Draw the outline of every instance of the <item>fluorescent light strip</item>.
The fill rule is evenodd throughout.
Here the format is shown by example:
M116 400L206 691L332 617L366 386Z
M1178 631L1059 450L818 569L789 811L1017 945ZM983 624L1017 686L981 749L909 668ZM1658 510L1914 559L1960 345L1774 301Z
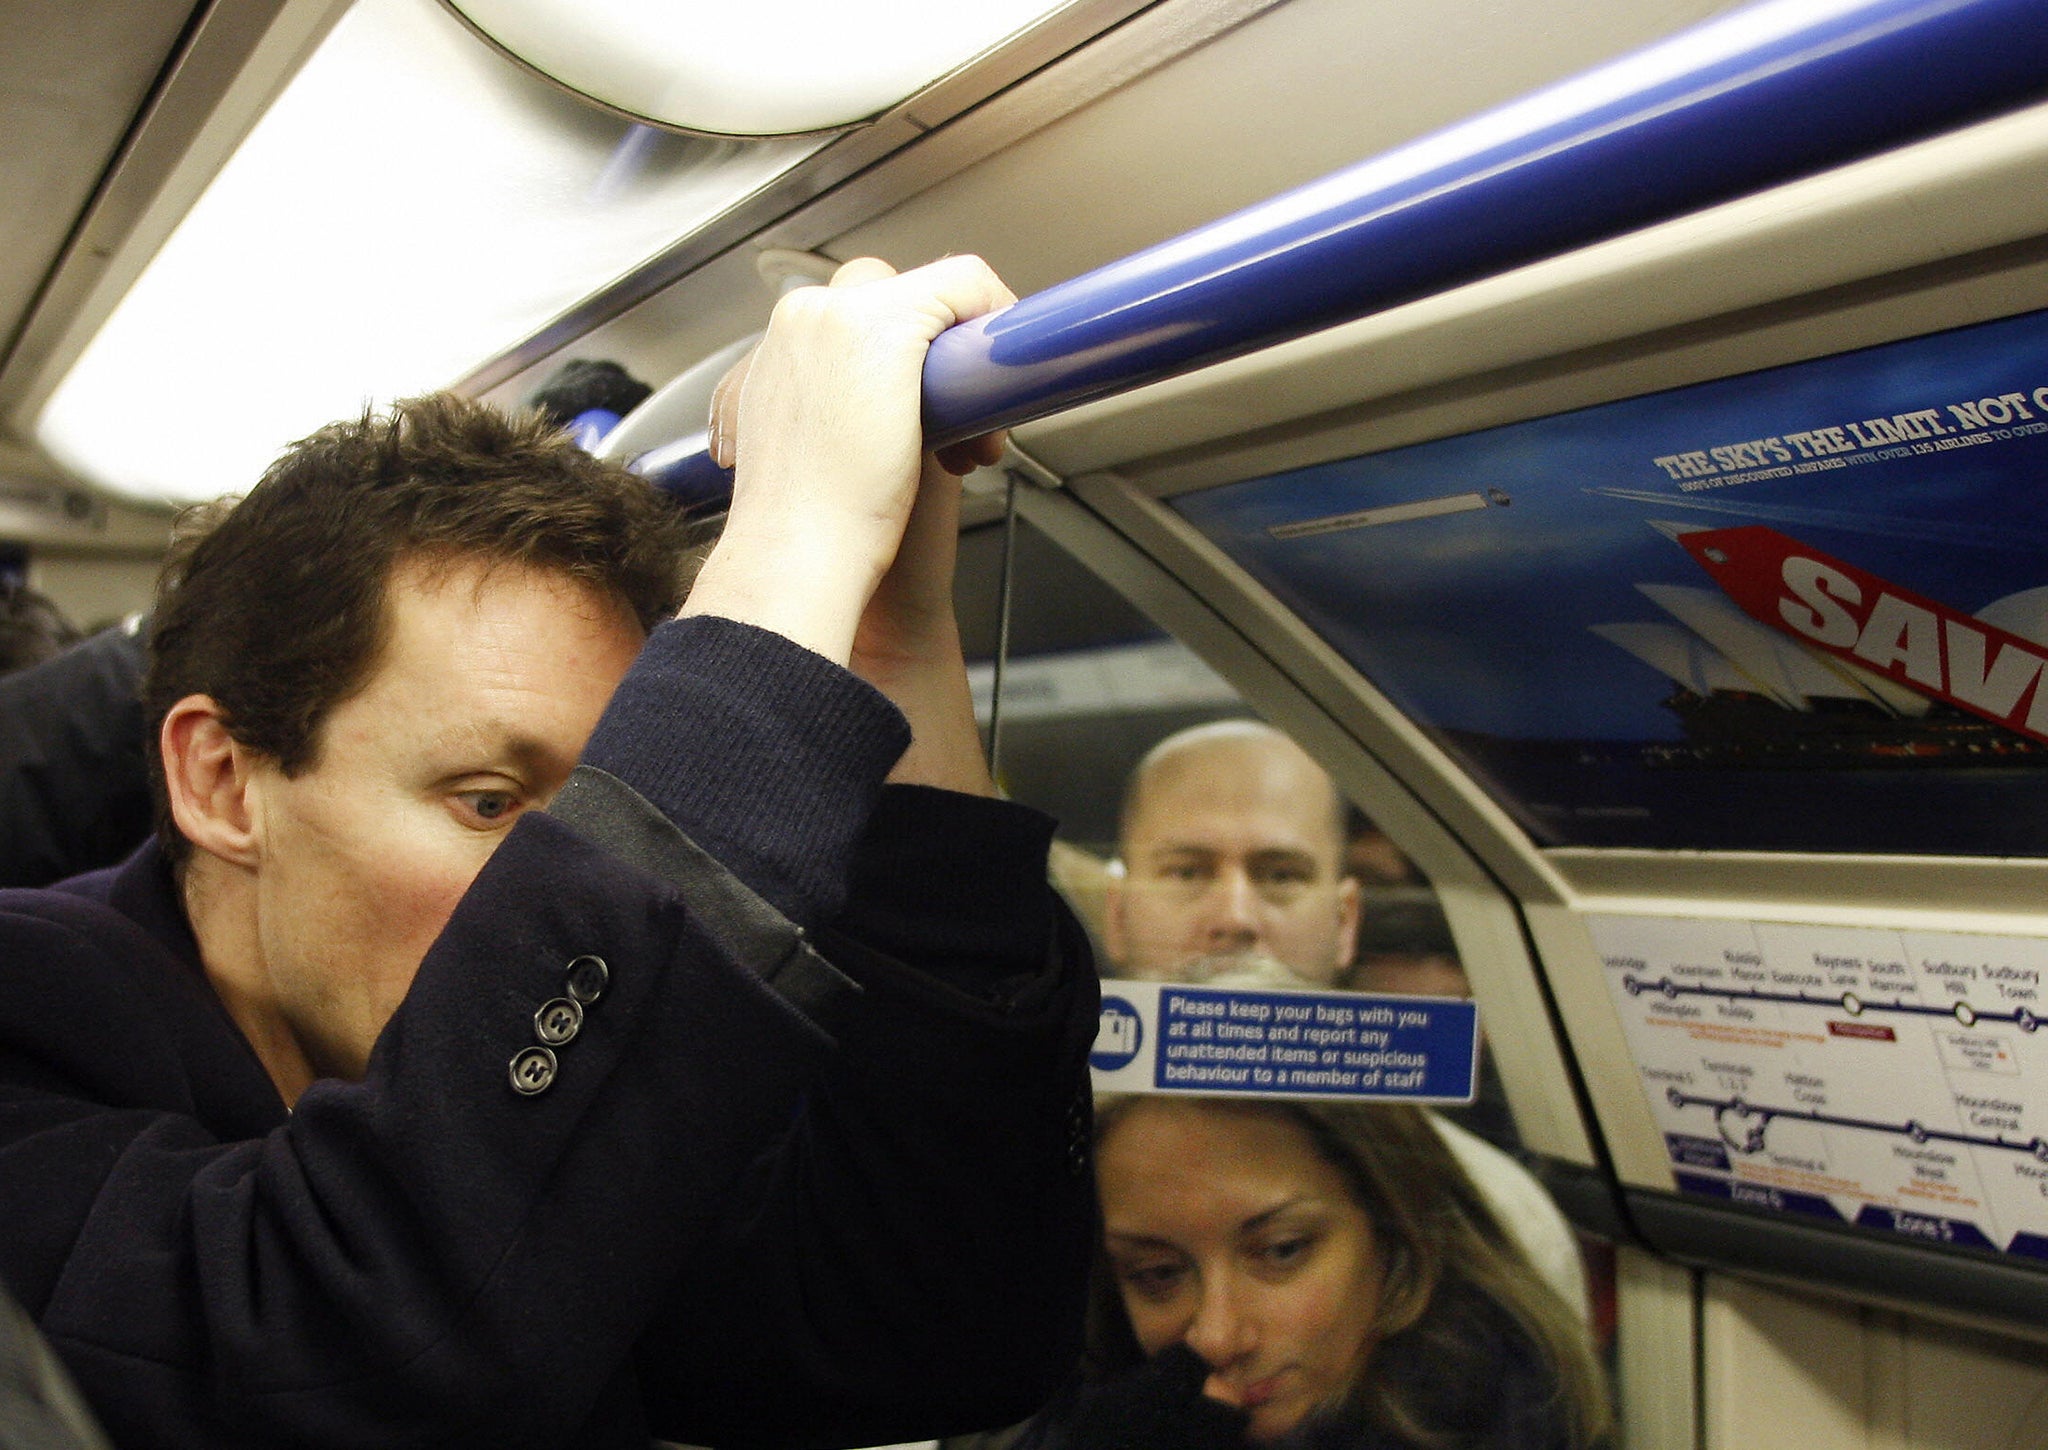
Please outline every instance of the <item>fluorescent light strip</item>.
M675 0L447 0L482 32L545 75L613 107L660 123L720 134L766 136L845 126L883 111L1064 4L1064 0L752 0L742 3Z
M494 55L430 0L359 0L238 150L58 387L38 422L38 439L68 466L126 496L189 501L247 489L286 443L361 407L440 387L815 151L818 141L710 142L656 134L581 106Z

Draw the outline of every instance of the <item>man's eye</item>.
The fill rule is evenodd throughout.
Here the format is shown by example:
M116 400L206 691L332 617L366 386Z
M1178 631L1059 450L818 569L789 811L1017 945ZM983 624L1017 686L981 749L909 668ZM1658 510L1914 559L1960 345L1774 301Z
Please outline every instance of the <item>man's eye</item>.
M1284 868L1259 872L1254 876L1254 888L1267 902L1289 905L1300 899L1313 883L1313 875L1304 871Z
M495 825L507 819L517 811L519 802L515 793L503 790L475 790L458 792L455 797L464 812L473 822L485 825Z

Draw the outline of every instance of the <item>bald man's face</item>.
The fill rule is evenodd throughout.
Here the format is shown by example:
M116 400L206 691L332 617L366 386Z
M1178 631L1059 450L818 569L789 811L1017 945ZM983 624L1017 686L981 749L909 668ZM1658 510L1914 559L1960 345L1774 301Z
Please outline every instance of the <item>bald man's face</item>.
M1144 779L1122 846L1123 877L1111 883L1105 918L1105 948L1120 975L1155 980L1187 980L1198 963L1203 978L1266 957L1315 984L1330 984L1351 961L1358 921L1357 884L1341 876L1340 806L1323 771L1283 738L1216 740L1184 749L1157 762Z

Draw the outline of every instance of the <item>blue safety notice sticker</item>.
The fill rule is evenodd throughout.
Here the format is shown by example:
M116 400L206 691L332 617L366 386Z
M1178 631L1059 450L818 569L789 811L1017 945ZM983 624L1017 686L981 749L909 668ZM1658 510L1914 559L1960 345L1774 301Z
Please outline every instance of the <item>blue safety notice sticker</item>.
M1477 1007L1467 999L1273 989L1240 989L1119 980L1104 999L1101 1024L1091 1061L1097 1091L1394 1100L1445 1103L1470 1102L1475 1094L1478 1034Z

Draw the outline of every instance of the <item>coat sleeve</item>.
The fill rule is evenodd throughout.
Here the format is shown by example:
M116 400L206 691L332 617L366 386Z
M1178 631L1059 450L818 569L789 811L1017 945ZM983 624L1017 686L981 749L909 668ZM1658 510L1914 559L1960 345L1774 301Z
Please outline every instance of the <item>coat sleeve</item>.
M1076 1106L1073 1025L1085 963L1069 946L1026 1011L1003 1008L844 933L835 934L884 774L902 745L901 717L851 675L742 626L701 619L658 631L559 815L522 820L458 906L357 1084L317 1083L282 1127L246 1137L225 1133L167 1088L185 1048L131 989L141 946L58 913L0 912L0 965L13 1006L0 1020L0 1260L119 1442L165 1446L550 1446L645 1441L642 1400L663 1414L779 1384L792 1404L763 1439L811 1439L904 1416L925 1389L913 1360L940 1335L986 1326L1018 1296L984 1298L992 1254L1023 1245L1033 1266L1072 1260L1081 1192L1062 1155ZM588 1000L575 1036L552 1047L552 1071L518 1078L544 1004L579 994ZM1048 1201L1025 1188L1051 1166L1066 1175L1056 1230L1020 1221ZM920 1052L958 1094L934 1111ZM862 1352L877 1326L897 1343Z
M901 1442L1017 1421L1041 1405L1077 1360L1095 1218L1086 1055L1096 1027L1097 993L1085 932L1045 886L1046 821L1009 804L915 792L890 792L855 874L854 904L818 945L863 991L839 1028L839 1048L786 1144L756 1163L712 1252L686 1272L639 1354L647 1402L662 1435L715 1446L823 1446ZM998 867L1016 855L1035 863L1024 876L980 876L963 861ZM718 1325L719 1353L702 1353L705 1325ZM924 909L894 918L920 894Z
M717 1446L845 1445L920 1439L1020 1418L1042 1402L1076 1358L1094 1217L1086 1054L1095 1030L1097 991L1085 933L1051 891L1045 866L1052 821L1023 807L914 786L883 790L830 891L802 887L802 861L753 857L724 914L780 917L768 899L829 904L810 931L818 951L860 991L834 1023L838 1046L785 1137L752 1163L718 1232L700 1239L635 1353L642 1395L662 1436ZM725 781L672 773L648 784L664 805L628 798L590 767L555 808L621 856L656 868L681 847L662 843L664 822L708 814ZM603 738L590 755L618 758Z

